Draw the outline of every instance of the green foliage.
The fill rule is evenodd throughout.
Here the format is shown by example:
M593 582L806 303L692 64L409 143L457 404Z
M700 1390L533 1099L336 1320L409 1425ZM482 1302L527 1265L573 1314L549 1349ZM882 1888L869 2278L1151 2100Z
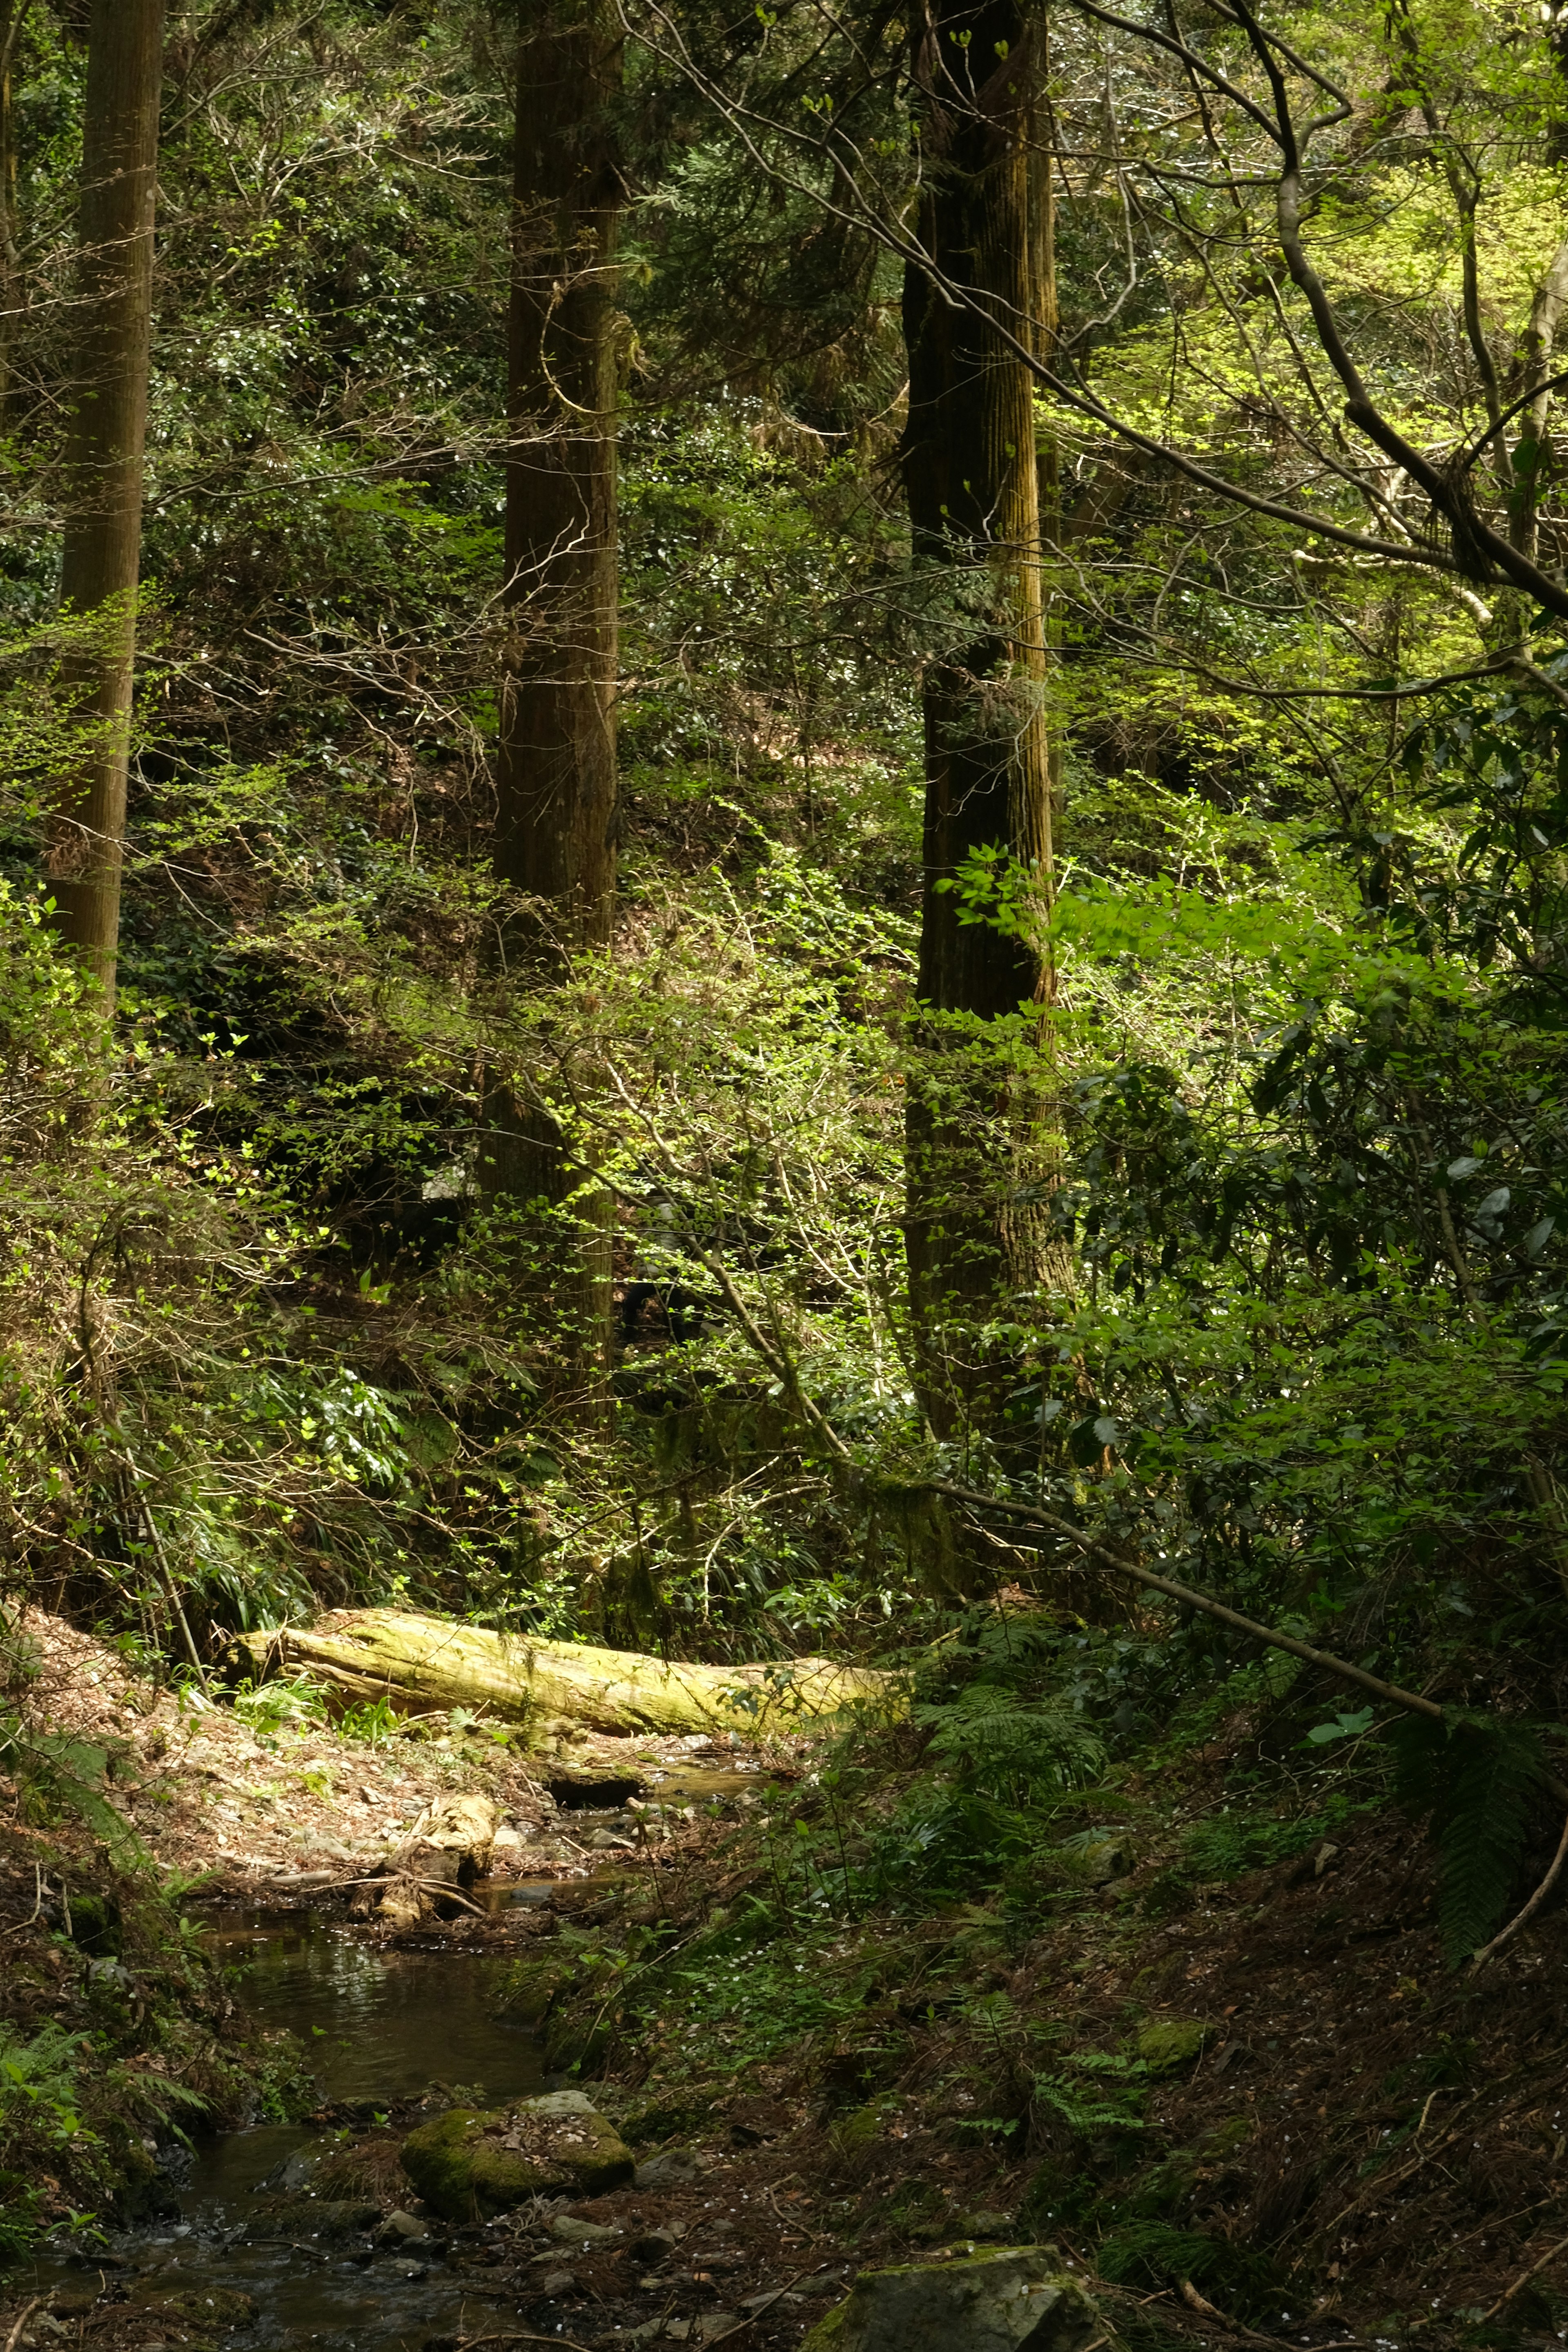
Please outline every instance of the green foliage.
M322 1686L307 1675L301 1674L291 1677L280 1676L258 1684L246 1677L237 1685L231 1701L236 1714L263 1740L273 1740L283 1729L296 1730L321 1720L326 1712L326 1695Z
M1112 2053L1085 2051L1072 2053L1064 2067L1034 2075L1034 2095L1074 2133L1135 2132L1144 2128L1142 2103L1150 2068L1139 2060Z
M26 1716L0 1712L0 1767L26 1791L34 1806L46 1812L71 1811L102 1843L122 1869L145 1861L145 1849L124 1816L110 1802L105 1791L112 1751L103 1745L37 1728Z
M22 2135L44 2147L66 2147L85 2129L78 2101L77 2081L84 2037L48 2021L30 2038L23 2041L9 2028L0 2024L0 2131L6 2138Z
M1390 1730L1396 1757L1396 1792L1412 1811L1429 1818L1441 1856L1440 1916L1445 1947L1451 1965L1459 1966L1500 1927L1517 1880L1521 1855L1539 1801L1544 1764L1539 1735L1530 1727L1459 1717L1439 1723L1411 1716Z

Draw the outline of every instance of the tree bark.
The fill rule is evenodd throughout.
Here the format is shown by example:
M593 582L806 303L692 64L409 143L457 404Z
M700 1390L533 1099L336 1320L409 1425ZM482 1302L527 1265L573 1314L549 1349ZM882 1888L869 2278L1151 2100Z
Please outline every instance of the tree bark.
M927 666L923 684L926 780L919 994L924 1021L920 1063L910 1078L907 1134L907 1244L915 1324L922 1341L929 1413L941 1434L973 1403L983 1375L984 1326L1040 1281L1045 1252L1038 1079L1017 1026L994 1031L1002 1017L1049 1003L1052 978L1042 939L1053 856L1053 760L1042 701L1047 658L1032 371L1007 334L1033 348L1050 335L1050 217L1033 123L1038 37L1027 0L933 1L916 26L913 69L922 97L919 241L939 272L980 296L973 310L949 305L917 263L907 268L903 298L910 399L902 456L915 557L950 598L949 641ZM1020 923L1009 931L965 916L953 877L978 851L1002 852Z
M857 1706L876 1706L895 1717L908 1712L907 1678L810 1657L774 1666L693 1664L574 1643L552 1643L388 1609L338 1612L310 1629L293 1627L236 1637L235 1649L257 1672L305 1668L360 1700L384 1697L409 1706L467 1706L545 1732L554 1717L608 1733L732 1731L757 1734L819 1721Z
M74 396L65 453L68 500L61 581L62 605L84 622L83 643L67 667L90 732L88 751L57 804L47 856L58 929L101 986L106 1018L112 1015L118 951L147 416L163 0L93 0L89 28L79 219L79 305L82 320Z
M538 987L561 980L579 952L605 948L613 934L616 875L617 785L616 739L617 637L616 247L623 196L608 119L621 77L621 30L597 0L531 0L519 51L510 335L505 599L508 625L501 693L495 870L512 894L500 939L507 981ZM485 1188L521 1203L542 1203L555 1220L536 1240L553 1259L565 1224L569 1265L552 1264L548 1286L572 1356L590 1366L608 1356L610 1207L548 1102L524 1102L497 1085L486 1108Z
M12 354L21 307L21 275L16 212L16 158L14 87L16 56L29 0L0 0L0 432L8 424L13 404Z

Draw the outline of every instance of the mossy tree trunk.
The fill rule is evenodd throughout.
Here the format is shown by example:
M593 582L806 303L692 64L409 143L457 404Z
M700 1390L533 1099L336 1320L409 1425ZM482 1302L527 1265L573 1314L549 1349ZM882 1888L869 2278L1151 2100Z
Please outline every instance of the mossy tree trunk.
M908 1702L902 1677L810 1658L773 1667L689 1664L573 1643L551 1643L389 1609L339 1612L315 1626L240 1636L236 1646L258 1665L306 1667L362 1700L385 1696L412 1707L465 1707L541 1729L556 1719L605 1732L627 1734L783 1730L866 1706L901 1715Z
M615 919L617 811L616 706L618 639L616 504L617 330L616 251L623 194L609 120L621 76L621 30L604 0L527 0L519 49L510 328L505 598L508 625L501 699L495 869L513 895L500 942L508 984L534 988L560 982L580 954L609 945ZM522 1283L555 1322L568 1360L602 1396L610 1319L610 1204L568 1131L564 1108L497 1086L489 1091L482 1174L487 1190L520 1206Z
M105 1017L111 1017L115 994L136 629L151 336L154 224L164 0L93 0L89 24L79 211L79 310L81 325L66 448L68 499L61 582L62 604L91 625L70 668L83 714L92 724L89 748L56 806L49 844L48 869L60 929L101 987Z
M1040 40L1033 8L1016 0L954 6L935 0L915 22L913 71L921 95L919 238L937 274L982 294L977 310L949 304L928 269L911 262L903 287L910 394L902 459L917 564L924 568L945 640L924 671L925 797L917 1055L908 1088L906 1243L927 1410L939 1434L951 1434L990 1385L996 1328L1037 1289L1048 1266L1047 1064L1041 1053L1041 1021L1053 983L1041 932L1050 899L1055 767L1043 704L1048 650L1042 579L1041 482L1030 368L1008 336L1028 347L1054 331L1049 207L1034 120ZM1009 928L972 919L954 880L980 852L992 855L1016 921Z

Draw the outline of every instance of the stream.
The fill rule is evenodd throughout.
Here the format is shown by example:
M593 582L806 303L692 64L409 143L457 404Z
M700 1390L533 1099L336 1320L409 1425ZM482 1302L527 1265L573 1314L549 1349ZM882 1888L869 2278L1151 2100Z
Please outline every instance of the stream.
M365 2239L268 2234L268 2199L305 2193L304 2172L289 2159L333 2146L334 2126L261 2124L193 2142L189 2156L169 2171L166 2215L55 2253L33 2265L29 2295L66 2288L97 2290L100 2269L121 2276L132 2296L179 2294L189 2317L156 2352L203 2340L207 2296L220 2319L218 2294L249 2296L256 2315L231 2340L245 2352L311 2345L323 2352L418 2347L430 2336L483 2335L493 2323L481 2273L465 2273L400 2242L367 2256ZM490 2105L550 2088L538 2040L497 2014L500 1980L518 1955L449 1948L405 1948L371 1942L335 1914L231 1906L209 1913L208 1945L242 1973L237 1994L256 2025L297 2035L324 2104L353 2118L342 2137L374 2125L382 2110L422 2097L431 2088ZM646 1776L665 1801L701 1802L747 1787L746 1766ZM550 1881L511 1883L481 1890L493 1904L535 1906L550 1901ZM585 1829L603 1817L586 1807L574 1815Z
M265 2234L267 2199L304 2191L303 2178L288 2170L289 2158L333 2140L320 2126L264 2124L194 2142L190 2160L170 2175L169 2196L179 2210L151 2224L108 2232L102 2250L133 2293L181 2294L199 2337L206 2294L249 2295L257 2316L237 2339L249 2352L309 2344L331 2352L368 2346L417 2346L428 2335L485 2332L472 2281L401 2245L366 2257L362 2237L339 2242ZM419 2097L432 2084L496 2104L547 2087L539 2046L532 2034L509 2027L493 2007L509 1957L447 1949L376 1948L337 1922L312 1913L230 1909L213 1914L209 1939L246 1971L242 1999L257 2023L300 2036L324 2102L372 2123L379 2110ZM31 2294L70 2284L98 2284L90 2251L37 2264Z

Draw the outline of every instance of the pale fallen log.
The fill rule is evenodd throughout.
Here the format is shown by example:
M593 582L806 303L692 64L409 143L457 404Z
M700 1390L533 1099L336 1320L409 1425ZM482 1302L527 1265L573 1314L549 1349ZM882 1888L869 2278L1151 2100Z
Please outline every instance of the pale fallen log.
M462 1707L543 1733L559 1721L613 1734L774 1733L818 1724L854 1710L872 1710L890 1719L908 1712L907 1678L811 1656L774 1664L705 1665L570 1643L550 1642L385 1608L335 1612L310 1626L240 1635L235 1644L258 1674L304 1669L363 1701L384 1697L402 1706Z

